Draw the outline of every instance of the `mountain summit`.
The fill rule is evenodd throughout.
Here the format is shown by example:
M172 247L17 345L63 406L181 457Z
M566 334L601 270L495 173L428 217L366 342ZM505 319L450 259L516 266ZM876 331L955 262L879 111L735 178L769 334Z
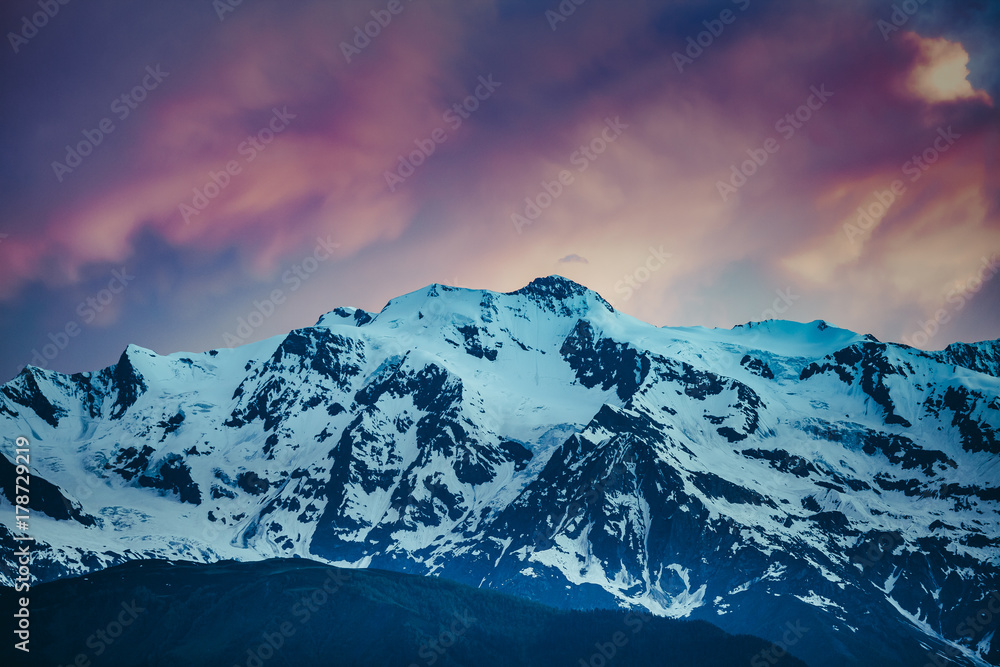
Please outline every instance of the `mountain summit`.
M925 352L817 323L771 321L727 329L655 327L615 311L601 296L565 278L550 275L508 294L433 285L390 301L379 313L337 307L309 327L233 349L164 356L130 345L116 365L97 372L66 375L30 367L0 389L2 432L31 439L36 574L50 581L136 560L247 561L299 556L338 565L437 576L566 608L635 608L670 617L707 620L729 632L755 634L776 643L760 664L775 664L786 650L813 665L999 664L1000 646L994 635L1000 615L1000 377L1000 340ZM15 578L13 532L0 525L4 585ZM0 461L5 496L12 500L13 458L6 451Z

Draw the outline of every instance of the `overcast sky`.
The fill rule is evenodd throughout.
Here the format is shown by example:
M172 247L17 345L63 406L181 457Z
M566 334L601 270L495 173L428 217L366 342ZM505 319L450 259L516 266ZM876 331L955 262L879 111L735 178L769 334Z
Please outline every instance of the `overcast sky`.
M177 0L167 3L10 1L0 11L3 31L0 177L0 380L10 379L26 362L75 373L113 364L129 342L163 353L207 350L311 325L325 312L343 304L377 311L391 298L434 282L509 292L542 275L561 274L602 293L616 308L658 325L730 326L771 317L829 323L930 349L1000 336L1000 233L998 2L881 2L860 0L675 2L424 0L372 1Z

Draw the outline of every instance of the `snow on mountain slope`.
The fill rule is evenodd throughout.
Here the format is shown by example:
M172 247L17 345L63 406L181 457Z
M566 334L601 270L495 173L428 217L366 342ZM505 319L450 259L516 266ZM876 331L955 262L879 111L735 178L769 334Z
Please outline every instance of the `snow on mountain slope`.
M37 498L32 530L39 542L34 572L50 580L134 559L249 560L298 554L342 565L434 574L566 606L640 606L662 615L708 619L726 629L787 641L789 622L811 628L793 651L812 664L919 664L943 654L962 664L1000 664L994 621L968 623L1000 589L1000 415L999 342L953 345L941 352L924 352L830 326L771 321L722 330L654 327L616 311L597 294L555 275L508 294L433 285L391 301L379 314L339 307L310 327L231 350L161 356L131 345L112 368L69 376L29 367L0 390L0 423L5 435L31 439L33 475L51 489ZM11 532L3 526L0 581L13 581ZM1 516L13 517L7 486Z

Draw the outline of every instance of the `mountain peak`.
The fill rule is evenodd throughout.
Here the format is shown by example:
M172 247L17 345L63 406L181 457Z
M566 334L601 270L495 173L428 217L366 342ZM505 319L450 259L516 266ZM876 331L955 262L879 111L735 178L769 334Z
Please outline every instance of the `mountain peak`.
M567 308L574 312L587 309L592 303L586 304L582 309L571 307L568 302L583 301L592 301L601 305L611 313L615 312L613 307L602 297L597 293L582 285L560 275L555 274L544 277L536 278L523 288L506 294L514 296L527 296L538 302L546 305L555 312L566 313Z
M384 323L415 317L421 319L428 315L454 314L475 319L482 314L483 309L492 310L495 306L497 297L507 297L511 306L520 298L538 306L542 310L566 317L583 317L597 305L609 313L615 313L614 309L601 295L586 287L558 274L533 279L528 285L512 292L500 293L489 290L464 288L437 283L433 283L412 292L390 299L378 314L374 314L360 309L339 307L321 316L315 326L351 324L361 326L377 320Z
M551 296L557 298L567 298L571 296L592 293L588 288L572 280L556 274L535 278L526 286L508 294L526 294Z

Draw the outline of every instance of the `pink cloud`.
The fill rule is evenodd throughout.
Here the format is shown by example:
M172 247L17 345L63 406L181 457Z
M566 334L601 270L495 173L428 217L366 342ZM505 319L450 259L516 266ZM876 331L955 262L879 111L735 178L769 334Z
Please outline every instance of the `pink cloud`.
M200 69L175 73L174 86L148 105L149 120L133 144L115 146L117 161L101 187L39 214L40 233L14 235L0 244L0 282L8 297L29 281L72 282L90 265L134 259L136 239L149 232L180 250L219 254L236 247L245 276L262 281L321 237L332 236L346 258L374 247L391 271L366 267L366 292L387 297L433 280L465 277L476 286L515 290L537 275L562 271L616 299L620 281L645 263L652 247L672 255L621 307L659 324L681 320L718 324L742 310L703 303L731 266L750 266L768 292L793 284L810 296L808 311L863 329L904 307L932 308L940 288L968 267L978 249L997 246L996 173L985 168L981 144L996 116L988 97L968 84L969 53L957 42L906 35L885 43L872 31L870 17L836 5L743 16L682 75L670 56L684 36L663 37L651 29L656 11L587 3L553 33L541 14L501 20L491 3L456 4L451 12L414 2L348 64L339 44L370 16L361 4L338 4L269 10L246 6L201 48ZM851 245L843 227L877 190L902 177L901 164L933 142L936 127L953 125L964 139L897 200L890 213ZM502 88L394 193L383 174L443 122L442 114L482 75L494 73ZM536 222L518 234L510 219L565 169L575 178ZM780 139L780 147L731 198L722 199L717 184L769 138ZM582 172L572 161L573 153L599 136L606 117L619 117L629 128ZM834 94L792 137L782 137L774 123L805 104L814 86L825 86ZM269 123L275 106L297 116L251 163L239 146ZM232 160L241 169L208 205L186 223L180 209ZM558 259L576 253L590 263L559 264Z

